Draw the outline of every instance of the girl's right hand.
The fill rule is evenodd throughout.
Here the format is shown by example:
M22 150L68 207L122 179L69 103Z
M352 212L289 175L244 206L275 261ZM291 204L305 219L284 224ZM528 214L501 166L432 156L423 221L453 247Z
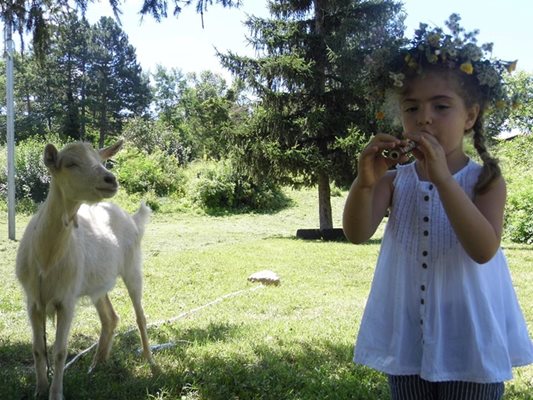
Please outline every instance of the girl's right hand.
M408 156L403 155L397 160L392 160L383 156L382 152L387 149L391 149L401 144L401 140L391 135L381 133L374 136L360 154L358 162L358 168L357 183L360 188L371 188L375 186L378 181L382 178L390 167L398 163L407 161Z

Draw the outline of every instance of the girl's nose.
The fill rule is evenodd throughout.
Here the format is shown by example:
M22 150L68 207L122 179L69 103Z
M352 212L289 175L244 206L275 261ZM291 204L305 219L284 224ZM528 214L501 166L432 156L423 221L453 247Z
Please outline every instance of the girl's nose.
M427 109L423 108L422 108L418 114L417 117L417 124L420 126L428 125L432 123L431 113Z

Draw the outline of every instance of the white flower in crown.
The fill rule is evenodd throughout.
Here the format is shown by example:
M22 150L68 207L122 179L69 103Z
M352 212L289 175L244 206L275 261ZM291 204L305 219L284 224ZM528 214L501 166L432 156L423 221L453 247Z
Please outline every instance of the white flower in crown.
M397 73L389 72L389 76L393 81L394 86L399 87L403 87L405 76L403 73Z

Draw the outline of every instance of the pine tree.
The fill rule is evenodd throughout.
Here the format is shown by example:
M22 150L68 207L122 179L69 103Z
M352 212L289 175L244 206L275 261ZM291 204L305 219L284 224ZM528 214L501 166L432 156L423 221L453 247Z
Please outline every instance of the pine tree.
M128 42L127 36L113 19L108 17L102 17L92 30L90 50L91 62L88 69L89 84L88 89L88 104L99 133L99 146L103 147L107 136L117 134L121 130L123 119L132 114L139 115L149 108L151 97L148 76L143 74L140 66L136 59L135 50Z
M333 0L269 0L270 19L251 17L246 23L250 31L249 41L261 56L257 58L239 56L233 53L219 54L222 64L233 73L248 83L259 99L250 129L235 138L237 144L242 147L243 164L256 175L265 175L282 183L296 185L318 185L320 230L333 228L330 198L330 186L332 179L343 183L353 172L351 166L355 155L347 153L340 143L351 134L368 128L362 76L365 68L365 58L373 48L403 36L403 20L400 5L391 0L373 1Z

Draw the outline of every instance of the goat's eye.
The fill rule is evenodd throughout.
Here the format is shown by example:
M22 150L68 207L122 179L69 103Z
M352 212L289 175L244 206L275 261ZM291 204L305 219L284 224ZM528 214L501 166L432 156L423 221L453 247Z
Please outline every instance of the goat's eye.
M69 162L65 164L65 167L68 169L70 169L78 167L78 164L74 162Z

